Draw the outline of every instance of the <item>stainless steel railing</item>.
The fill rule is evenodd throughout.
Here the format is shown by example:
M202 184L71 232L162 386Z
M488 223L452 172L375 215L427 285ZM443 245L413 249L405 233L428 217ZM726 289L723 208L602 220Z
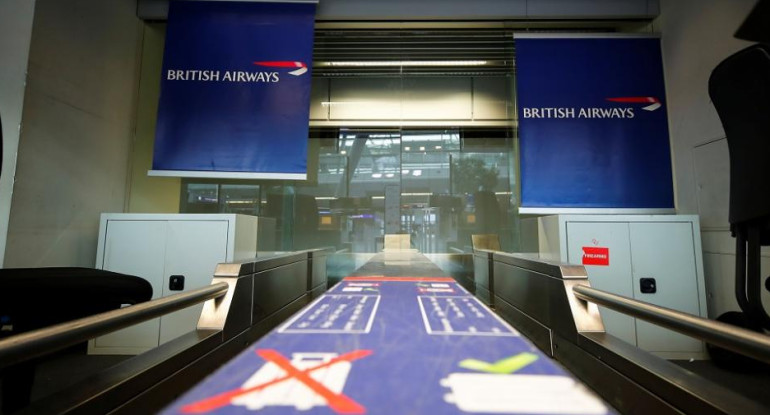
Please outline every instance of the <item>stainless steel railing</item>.
M107 312L98 314L10 337L0 341L0 368L19 363L90 339L123 328L203 302L207 300L224 296L228 290L228 283L220 282L209 286Z
M578 298L598 304L629 315L645 320L690 336L699 338L707 342L765 362L770 363L770 337L759 333L716 321L710 320L667 308L658 306L582 285L573 286L573 291Z

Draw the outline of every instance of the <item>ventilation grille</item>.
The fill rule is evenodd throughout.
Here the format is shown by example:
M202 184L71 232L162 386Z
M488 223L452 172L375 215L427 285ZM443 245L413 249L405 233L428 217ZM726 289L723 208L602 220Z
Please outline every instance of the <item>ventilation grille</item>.
M514 48L513 31L505 30L394 30L316 30L315 38L313 71L315 76L325 77L348 76L402 76L406 75L451 76L510 75L513 70Z

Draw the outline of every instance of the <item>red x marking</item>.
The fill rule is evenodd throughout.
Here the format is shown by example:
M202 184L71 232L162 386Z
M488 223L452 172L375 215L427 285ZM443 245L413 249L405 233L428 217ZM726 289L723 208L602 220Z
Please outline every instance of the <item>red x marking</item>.
M351 362L373 354L372 350L356 350L336 357L326 362L310 368L302 370L295 368L290 361L273 349L259 349L255 352L265 360L275 364L285 371L286 375L261 384L244 389L240 388L224 392L218 395L186 405L182 409L182 413L205 413L227 405L236 397L260 390L290 379L296 379L327 400L329 407L339 413L348 414L362 414L366 412L365 408L343 394L337 394L327 388L310 377L309 373L343 361Z

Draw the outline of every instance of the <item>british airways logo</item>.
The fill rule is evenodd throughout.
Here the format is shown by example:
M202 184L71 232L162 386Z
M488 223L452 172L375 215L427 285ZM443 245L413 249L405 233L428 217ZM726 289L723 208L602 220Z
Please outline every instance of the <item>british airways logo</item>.
M551 118L556 119L629 119L637 117L635 111L638 107L632 106L624 107L538 107L540 108L526 107L522 108L522 118L545 119ZM654 111L662 107L660 100L655 97L612 97L605 100L609 102L625 104L645 104L641 109L645 111Z
M296 76L300 76L308 71L306 63L295 61L264 61L262 62L254 62L254 66L255 65L266 67L279 68L292 68L290 69L298 68L287 73Z
M252 64L256 66L272 69L272 71L252 71L218 70L180 69L167 69L165 79L169 81L189 81L212 82L267 83L275 83L280 82L280 75L285 72L293 76L298 77L308 72L307 66L304 62L294 61L259 61Z
M606 98L607 101L622 103L633 103L650 104L641 108L644 110L649 111L654 111L660 108L662 105L658 99L654 97L618 97L616 98Z

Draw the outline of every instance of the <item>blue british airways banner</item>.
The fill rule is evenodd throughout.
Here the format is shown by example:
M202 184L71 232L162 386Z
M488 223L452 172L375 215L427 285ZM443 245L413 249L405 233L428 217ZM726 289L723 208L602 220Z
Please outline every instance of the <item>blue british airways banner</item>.
M588 37L584 38L524 37L515 39L517 89L521 176L521 213L549 213L572 210L670 210L674 208L673 187L663 72L659 39L646 37Z
M152 170L149 174L170 176L296 179L306 179L307 149L315 3L196 1L172 1L169 11Z

